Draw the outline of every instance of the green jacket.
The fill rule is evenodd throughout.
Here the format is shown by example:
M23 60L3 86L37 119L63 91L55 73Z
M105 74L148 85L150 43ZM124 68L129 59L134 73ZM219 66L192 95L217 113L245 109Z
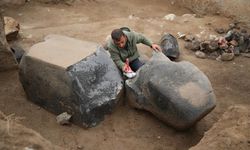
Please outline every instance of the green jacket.
M124 33L127 37L127 44L126 42L127 47L124 48L120 48L115 45L112 39L112 38L108 41L108 45L107 46L109 51L111 55L112 60L113 60L118 67L121 71L125 64L126 58L129 58L129 62L133 61L134 60L139 57L139 55L136 44L142 43L149 46L152 46L152 42L148 39L142 35L142 34L131 31L132 32L123 31Z

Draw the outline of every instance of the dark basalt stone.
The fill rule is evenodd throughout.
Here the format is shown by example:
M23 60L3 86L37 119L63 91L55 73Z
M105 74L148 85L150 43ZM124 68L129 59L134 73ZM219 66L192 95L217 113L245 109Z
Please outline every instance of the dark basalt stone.
M183 130L189 128L206 115L215 107L215 103L216 99L213 90L209 81L207 77L196 67L190 63L185 61L176 63L171 61L161 53L156 53L158 54L154 54L150 61L140 68L137 75L134 79L130 79L126 81L126 92L130 105L136 108L146 110L150 112L160 119L165 122L169 125L177 129Z
M168 57L169 57L169 59L173 60L178 59L180 54L179 47L178 43L176 39L173 35L169 34L165 34L161 39L160 41L160 45L162 49L163 54Z
M51 37L47 37L46 41L35 45L23 57L20 64L20 80L23 86L29 100L35 103L49 111L57 115L66 112L72 116L71 120L73 123L87 127L93 127L99 124L107 114L111 113L123 95L123 80L117 67L104 49L99 46L95 52L96 47L95 43L88 42L62 36L53 36Z

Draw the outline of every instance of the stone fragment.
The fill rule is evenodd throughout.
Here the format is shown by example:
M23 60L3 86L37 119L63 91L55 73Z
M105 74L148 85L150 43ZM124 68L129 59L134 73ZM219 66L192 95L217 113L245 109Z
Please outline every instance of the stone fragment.
M188 34L186 35L185 36L184 40L188 42L189 41L190 42L196 39L195 38L192 34Z
M236 46L234 47L238 46L238 42L236 40L232 40L228 43L231 45Z
M198 58L205 59L206 58L206 54L204 52L200 51L196 51L195 54L196 57Z
M164 15L164 19L169 21L173 21L176 17L176 15L174 14L169 14L165 16Z
M219 47L218 42L217 40L212 40L211 42L210 40L209 47L209 51L212 52L216 51Z
M220 48L223 49L227 49L228 48L228 44L227 40L223 37L219 38L219 39L218 43Z
M219 55L220 54L216 51L215 51L211 53L210 53L208 57L212 59L216 59Z
M16 39L20 29L20 25L19 24L14 18L5 16L4 18L5 28L5 32L7 41L10 41Z
M184 46L187 50L188 49L195 51L200 50L200 46L201 42L197 40L194 40L190 42L186 42Z
M70 118L73 116L67 113L68 112L64 112L62 113L56 117L57 123L61 125L66 125L70 124Z
M234 53L222 53L221 58L222 61L230 61L234 59Z

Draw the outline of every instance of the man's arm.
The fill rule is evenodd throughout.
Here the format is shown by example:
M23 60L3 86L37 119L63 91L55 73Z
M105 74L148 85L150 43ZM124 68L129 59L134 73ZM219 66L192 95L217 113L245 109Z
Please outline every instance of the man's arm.
M113 50L109 48L109 51L111 55L112 60L113 60L119 69L123 70L123 69L125 65L126 64L122 61L118 52L116 52Z
M146 45L151 47L153 43L152 42L151 40L150 40L140 33L134 32L134 34L136 41L137 45L138 43L142 43Z
M152 49L157 51L161 51L160 45L159 47L157 44L151 43L153 42L141 34L139 33L134 32L134 33L136 40L137 45L138 43L142 43L146 45L151 47Z

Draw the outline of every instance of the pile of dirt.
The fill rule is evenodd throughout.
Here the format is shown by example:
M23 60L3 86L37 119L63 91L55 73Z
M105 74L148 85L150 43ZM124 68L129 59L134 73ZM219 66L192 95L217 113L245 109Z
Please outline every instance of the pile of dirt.
M43 150L47 149L54 150L64 149L59 147L53 145L48 141L45 139L38 133L21 125L16 122L18 122L18 118L13 117L13 115L5 116L0 110L0 140L1 138L0 145L0 149L9 150Z
M210 130L206 132L204 138L195 146L190 149L191 150L222 150L220 149L233 150L238 149L245 150L249 150L250 148L250 129L249 131L250 125L250 105L234 105L229 108L223 115L221 119L216 123L213 126Z

